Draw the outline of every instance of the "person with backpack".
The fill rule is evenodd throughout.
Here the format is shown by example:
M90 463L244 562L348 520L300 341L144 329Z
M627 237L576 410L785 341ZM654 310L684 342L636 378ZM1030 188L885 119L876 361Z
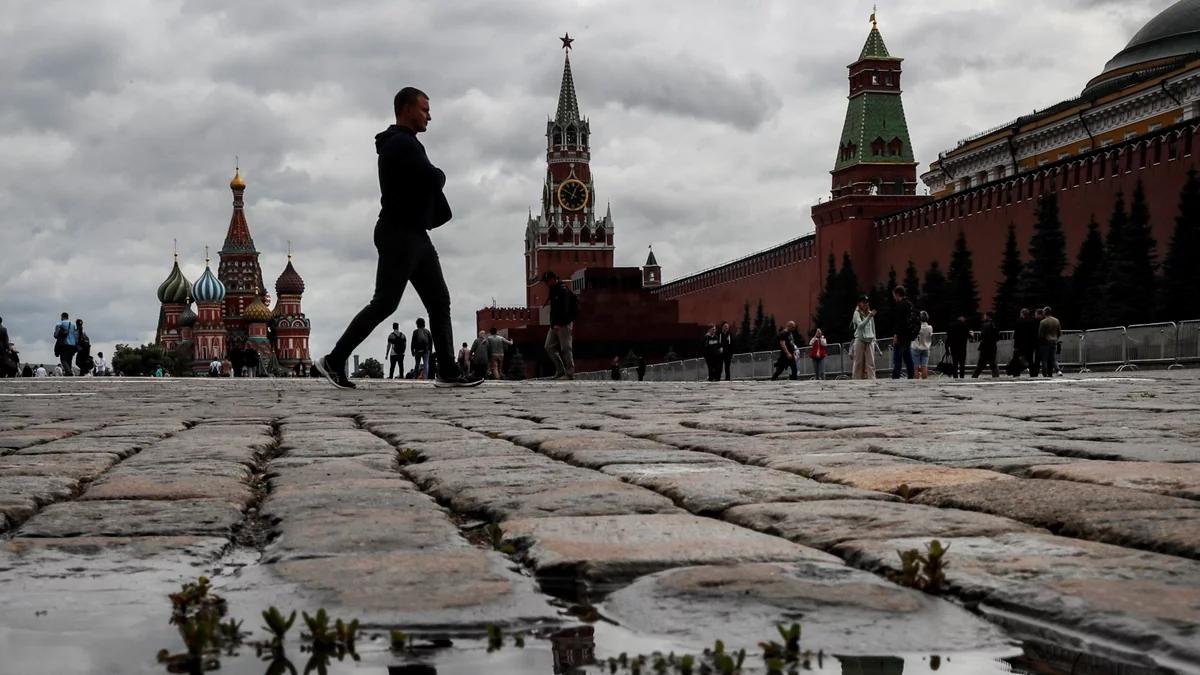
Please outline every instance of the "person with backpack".
M918 313L906 296L907 292L904 286L896 286L893 290L893 297L896 303L893 322L892 379L900 379L901 365L903 364L909 380L915 379L915 367L912 350L912 342L920 331L921 322Z
M95 367L95 363L90 354L90 339L84 331L82 319L77 319L76 324L77 348L75 362L79 370L79 376L91 374Z
M60 321L56 326L53 333L55 344L54 353L60 360L60 364L64 376L72 376L72 362L77 350L78 336L75 324L70 321L68 312L62 312Z
M411 352L416 362L416 367L418 375L417 379L428 379L432 376L431 371L431 360L432 338L430 331L426 327L424 318L417 318L416 327L412 334L411 341Z
M828 343L821 329L816 328L809 343L810 350L809 356L813 363L814 375L814 380L825 380L825 360L828 355Z
M502 368L506 347L513 345L512 341L498 334L496 327L492 326L487 341L487 347L489 368L488 369L488 375L491 379L498 380L502 379Z
M545 342L545 349L556 369L554 379L574 380L573 341L573 325L578 313L578 302L575 295L553 271L545 271L541 280L549 286L550 327Z
M489 353L488 352L488 346L487 333L481 330L472 344L470 348L470 355L471 373L472 377L484 377L487 373Z
M998 343L1000 339L1000 332L993 319L993 315L990 311L984 313L982 326L979 335L979 354L976 367L972 377L977 379L986 367L990 367L993 378L999 377L999 370L997 361Z
M388 334L385 356L385 362L390 362L388 379L395 379L395 374L398 369L401 379L404 375L404 355L406 351L407 343L407 339L404 333L400 330L398 321L392 324L392 332Z
M911 344L917 379L929 379L929 359L933 341L933 328L929 322L928 312L919 311L920 326L916 336Z

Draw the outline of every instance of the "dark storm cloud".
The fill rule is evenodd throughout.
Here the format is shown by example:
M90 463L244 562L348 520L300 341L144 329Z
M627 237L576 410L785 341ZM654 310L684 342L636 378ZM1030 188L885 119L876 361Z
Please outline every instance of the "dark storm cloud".
M0 316L27 358L50 361L49 325L60 310L84 317L99 348L152 339L158 307L153 293L170 268L174 239L187 277L200 275L206 244L216 256L229 220L234 154L248 181L247 214L269 288L285 264L288 241L308 286L303 303L314 324L313 345L325 349L369 293L375 264L370 234L378 208L373 136L390 123L392 94L402 85L417 84L432 94L434 120L423 139L433 161L446 171L455 220L432 234L442 253L460 338L472 333L476 307L523 302L523 233L529 207L540 209L547 116L554 113L563 64L558 36L568 30L578 40L571 55L582 113L591 120L597 200L613 206L618 264L641 264L651 242L668 280L792 238L813 229L807 210L827 189L846 102L846 65L856 58L869 29L870 3L696 0L685 5L624 0L598 2L306 0L124 0L121 4L64 2L27 3L0 23L0 232ZM971 3L932 1L883 10L880 27L892 52L905 58L905 105L914 146L922 165L963 136L1074 95L1166 0L1122 3L1081 0L1038 6L1007 0ZM407 327L423 310L411 292L396 316ZM381 351L382 332L361 348L364 355Z

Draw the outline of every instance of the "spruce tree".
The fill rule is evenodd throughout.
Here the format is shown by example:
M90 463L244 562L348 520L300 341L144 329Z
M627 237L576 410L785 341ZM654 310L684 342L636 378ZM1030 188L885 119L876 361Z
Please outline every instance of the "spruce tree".
M1088 226L1088 233L1080 248L1071 280L1069 304L1061 311L1065 324L1074 328L1085 329L1097 327L1104 321L1104 287L1107 273L1105 250L1098 224L1093 216Z
M905 271L905 275L903 283L909 300L916 306L924 308L923 304L920 300L920 279L919 272L914 262L910 258Z
M739 331L735 338L735 353L745 353L749 351L751 331L750 304L748 301L744 303L744 312Z
M1127 305L1129 312L1119 324L1126 325L1155 321L1155 304L1153 299L1157 297L1156 256L1156 242L1152 233L1149 210L1142 183L1139 179L1132 200L1123 243L1125 284L1128 299Z
M813 320L813 328L821 328L830 341L840 341L843 334L838 332L837 327L843 322L834 315L841 304L836 263L836 259L831 251L828 258L826 278L818 299L818 304Z
M933 260L925 275L922 291L925 310L929 314L931 324L945 326L957 319L957 315L952 316L949 304L947 281L938 262Z
M967 246L965 232L960 231L953 250L947 278L948 285L947 294L947 305L953 317L966 316L970 324L974 325L978 318L980 301L978 291L978 287L973 274L973 264L971 251Z
M1169 250L1163 265L1162 292L1162 311L1159 316L1164 320L1189 320L1200 319L1200 250L1200 179L1195 169L1191 169L1180 195L1179 210Z
M851 338L850 325L853 312L861 292L858 280L848 253L844 251L841 268L838 274L838 284L840 291L840 306L834 309L839 314L834 317L836 322L844 333L846 342Z
M993 311L997 326L1002 330L1010 330L1014 328L1021 309L1018 305L1022 267L1020 252L1014 225L1010 223L1001 265L1001 279L997 284L993 302Z
M1034 307L1050 306L1059 307L1065 298L1066 281L1064 277L1067 261L1065 250L1065 239L1060 218L1056 193L1050 193L1041 198L1036 209L1036 225L1029 247L1030 258L1026 265L1022 280L1022 294L1025 306Z

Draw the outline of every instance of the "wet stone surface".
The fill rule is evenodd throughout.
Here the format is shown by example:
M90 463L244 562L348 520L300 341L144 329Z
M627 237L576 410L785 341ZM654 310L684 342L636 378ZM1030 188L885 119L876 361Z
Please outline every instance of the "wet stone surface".
M777 639L776 623L800 621L804 647L827 655L814 672L928 672L969 673L1027 672L1044 661L1126 672L1200 662L1200 377L1195 370L1147 376L1029 381L694 383L491 383L474 390L438 390L417 382L365 382L357 392L339 392L312 380L60 379L0 382L0 670L67 673L160 673L158 649L182 650L165 595L203 573L261 640L259 612L269 605L360 619L377 632L396 627L417 635L452 637L459 646L431 659L455 672L553 673L554 631L589 627L597 657L656 650L697 651L718 639L751 652L749 672L762 672L758 642ZM937 597L892 582L900 549L923 549L934 537L949 545L948 590ZM488 624L532 632L529 651L493 669L479 666ZM385 638L365 646L363 665L381 672L414 659L388 651ZM261 674L267 666L247 658L224 661L221 672ZM44 662L46 653L77 654Z

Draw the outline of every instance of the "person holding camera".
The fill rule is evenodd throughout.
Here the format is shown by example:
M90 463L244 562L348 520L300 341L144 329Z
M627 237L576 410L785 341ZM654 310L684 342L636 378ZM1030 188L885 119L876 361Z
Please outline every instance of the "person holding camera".
M876 332L874 319L876 315L876 310L870 308L869 296L861 295L851 321L851 327L854 338L853 345L852 373L854 379L876 379L875 352Z

